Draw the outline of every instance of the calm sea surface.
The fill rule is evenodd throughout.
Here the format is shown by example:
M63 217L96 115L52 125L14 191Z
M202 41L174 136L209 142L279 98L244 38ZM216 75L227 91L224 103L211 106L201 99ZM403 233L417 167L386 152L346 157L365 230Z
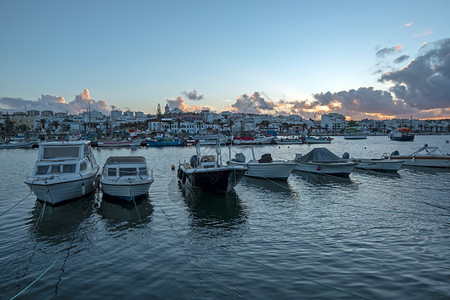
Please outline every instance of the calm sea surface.
M450 299L450 170L419 168L401 168L397 175L362 171L353 172L348 179L293 173L286 183L244 178L228 197L185 194L177 184L176 173L170 167L190 158L195 148L182 148L94 149L97 161L101 166L110 155L144 155L154 172L155 181L150 190L150 198L135 205L123 205L103 201L101 192L57 207L45 206L32 195L23 180L31 173L38 150L0 150L0 299L10 299L25 289L19 299L199 299ZM350 141L338 136L326 147L339 156L348 151L351 156L376 158L396 150L406 155L427 143L450 154L450 136L417 136L414 142L393 142L382 136ZM271 152L273 159L293 159L296 153L305 154L318 145L272 145L255 147L256 158ZM229 151L223 147L224 162Z

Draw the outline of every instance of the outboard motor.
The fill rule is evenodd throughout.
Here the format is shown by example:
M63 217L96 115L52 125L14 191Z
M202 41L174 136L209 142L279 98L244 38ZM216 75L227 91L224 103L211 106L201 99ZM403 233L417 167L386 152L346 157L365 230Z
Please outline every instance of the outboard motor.
M342 159L347 159L348 161L349 157L349 153L348 152L344 152L342 156Z
M392 152L391 155L392 156L399 156L399 152L400 151L396 150Z
M192 155L194 156L191 156L190 160L190 164L192 168L197 168L198 166L198 156L196 155Z
M260 163L269 163L273 162L271 155L272 154L263 154L259 160L257 161Z

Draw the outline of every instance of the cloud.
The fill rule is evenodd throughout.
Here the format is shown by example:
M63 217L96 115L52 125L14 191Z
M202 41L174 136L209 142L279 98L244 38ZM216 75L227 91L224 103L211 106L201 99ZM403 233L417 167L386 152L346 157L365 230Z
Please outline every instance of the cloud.
M398 71L393 71L382 75L379 81L393 85L390 90L398 99L402 99L407 105L417 109L424 110L450 107L450 39L444 39L428 45L427 52L411 61L406 67Z
M412 22L408 23L406 23L400 26L400 28L403 28L412 26L414 23Z
M107 105L105 101L98 101L90 99L89 90L85 89L82 93L76 96L74 100L68 103L67 104L63 96L43 95L36 101L17 98L4 97L0 98L0 106L4 109L15 111L24 111L26 105L26 110L39 110L37 111L50 110L56 112L67 112L70 114L77 114L87 110L90 104L90 109L99 111L109 116L109 110L107 109Z
M415 38L419 38L425 36L427 36L433 33L433 30L431 29L427 29L422 32L418 33L417 33L412 36Z
M402 63L403 62L408 59L409 59L410 56L408 55L402 55L400 56L393 61L396 64Z
M245 113L250 114L254 114L267 113L268 111L272 112L276 112L275 107L276 109L276 104L271 101L266 101L258 92L254 92L250 97L248 94L242 94L244 95L238 97L238 98L234 104L232 104L232 108L233 112Z
M376 52L376 56L380 58L382 58L388 55L390 55L396 52L400 52L404 47L404 45L397 45L390 47L386 47L381 49Z
M421 44L420 49L424 48L428 43L429 42L425 42Z
M184 112L192 112L194 111L199 112L205 109L207 109L211 111L213 110L213 107L209 106L187 105L182 97L178 97L174 99L167 99L166 101L169 106L169 109L173 110L171 109L177 108Z
M181 92L187 97L188 97L189 100L201 100L205 97L202 95L198 95L196 90L194 90L190 92L189 92L185 90L185 91Z

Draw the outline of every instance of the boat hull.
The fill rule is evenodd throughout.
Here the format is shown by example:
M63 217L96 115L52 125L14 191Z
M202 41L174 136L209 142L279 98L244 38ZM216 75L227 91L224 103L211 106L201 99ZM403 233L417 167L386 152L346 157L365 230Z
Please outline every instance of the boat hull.
M407 136L390 136L390 139L394 141L413 141L414 139L414 135L409 135Z
M142 181L135 183L119 183L102 179L100 179L101 187L104 195L126 201L132 201L147 196L150 187L154 180Z
M403 160L405 166L431 167L444 168L450 168L450 156L437 157L415 156L417 157L405 156L391 156L392 159Z
M388 171L395 172L399 170L405 161L401 160L394 160L374 159L352 159L352 161L358 163L356 167L357 169L361 169L379 171Z
M318 138L306 137L305 139L305 143L310 144L327 144L331 143L331 139L325 138Z
M234 162L230 162L231 165L236 166L247 167L247 170L244 175L251 177L272 179L279 180L287 180L290 175L296 166L298 164L291 162L278 162L274 162L266 163L253 162L245 163Z
M349 175L354 169L357 164L355 163L325 163L307 162L302 163L298 163L295 168L296 171L300 171L328 175L333 175L337 176L348 177Z
M55 177L52 179L47 180L41 179L37 179L33 180L32 178L28 179L25 183L29 186L32 192L36 195L37 199L51 204L55 205L84 196L94 191L97 185L96 178L97 180L97 173L89 177L77 180L67 181L62 181L62 182Z
M344 135L344 139L367 139L367 135Z
M97 144L97 147L107 147L111 148L122 147L138 147L141 145L141 141L134 141L116 142L100 142L100 140Z
M15 143L14 142L10 143L0 144L0 149L21 149L32 148L35 144L35 142L31 142Z
M229 192L237 185L244 175L246 168L222 167L201 169L203 168L195 169L188 169L181 165L178 170L178 178L181 183L187 187L196 190L220 194L225 194Z
M184 142L182 141L146 141L148 147L163 147L167 146L174 147L180 147L184 146Z

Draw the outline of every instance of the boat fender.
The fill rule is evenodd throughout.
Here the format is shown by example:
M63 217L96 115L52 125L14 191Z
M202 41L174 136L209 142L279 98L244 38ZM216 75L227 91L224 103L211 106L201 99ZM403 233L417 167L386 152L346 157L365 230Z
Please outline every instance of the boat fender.
M83 196L85 193L85 185L83 182L81 186L81 192Z
M181 179L182 177L182 173L181 169L178 169L177 174L178 178Z
M172 171L175 170L175 166L173 165L171 165L171 169Z
M317 171L320 171L321 169L321 167L319 165L317 168Z
M186 176L183 172L182 177L182 183L185 184L186 180Z

